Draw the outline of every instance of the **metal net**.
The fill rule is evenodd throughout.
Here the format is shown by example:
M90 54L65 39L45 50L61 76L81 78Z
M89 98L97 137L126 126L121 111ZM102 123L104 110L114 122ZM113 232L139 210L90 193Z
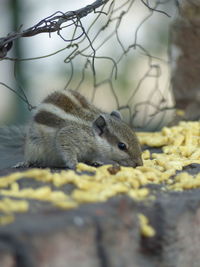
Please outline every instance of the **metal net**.
M64 12L58 11L51 15L43 19L33 26L24 30L21 28L17 31L8 34L6 37L0 38L0 60L6 60L13 61L14 65L18 62L29 62L57 56L61 53L60 63L64 63L66 67L66 80L64 88L73 88L87 94L90 99L99 106L103 106L102 102L108 102L111 109L117 109L122 112L126 121L133 127L142 129L151 128L160 128L163 124L166 117L166 123L174 110L173 95L171 91L170 80L170 61L168 57L168 52L169 42L168 37L169 23L173 16L173 10L178 7L178 2L167 0L160 1L136 0L97 0L90 4L77 10ZM56 33L63 43L63 48L49 54L36 57L21 58L9 57L10 53L17 39L26 38L47 33L51 38L55 38ZM34 107L27 97L27 92L20 86L14 89L6 83L0 81L0 85L14 92L20 99L26 103L29 110L33 109ZM99 104L98 99L104 99ZM155 22L151 22L155 16ZM163 27L157 27L156 23ZM159 38L165 39L161 42ZM163 53L163 46L165 50ZM154 43L151 42L155 39Z

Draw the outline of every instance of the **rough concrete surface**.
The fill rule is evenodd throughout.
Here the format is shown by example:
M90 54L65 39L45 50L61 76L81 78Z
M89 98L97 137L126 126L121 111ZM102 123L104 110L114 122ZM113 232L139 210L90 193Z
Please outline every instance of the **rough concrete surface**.
M183 192L162 192L159 185L155 185L150 187L156 198L152 201L148 200L140 202L135 202L127 197L123 196L114 197L105 203L89 204L80 205L81 207L73 210L63 211L57 209L45 203L38 205L37 201L31 201L32 207L28 213L16 215L16 219L14 223L0 227L0 267L76 267L80 266L87 267L141 267L145 266L152 267L156 266L167 267L186 267L190 266L199 267L200 257L200 190L196 189ZM150 223L156 231L155 237L149 238L141 236L137 213L144 213L149 219ZM185 168L184 170L194 174L200 172L200 166L197 164ZM9 170L4 170L1 174L9 173Z

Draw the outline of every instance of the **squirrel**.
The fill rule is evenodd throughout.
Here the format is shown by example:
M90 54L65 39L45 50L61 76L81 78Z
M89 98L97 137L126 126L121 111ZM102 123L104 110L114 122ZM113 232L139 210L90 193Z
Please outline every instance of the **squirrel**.
M18 155L19 159L23 158L22 162L18 163L15 167L27 167L31 166L44 167L63 167L75 169L77 163L82 162L93 165L112 164L135 167L143 164L141 156L141 149L137 138L134 132L122 119L120 112L116 111L109 113L104 112L89 102L86 98L76 91L72 90L63 90L61 91L56 91L47 96L38 106L29 124L25 126L19 127L12 126L5 128L0 128L0 148L4 154L8 153Z

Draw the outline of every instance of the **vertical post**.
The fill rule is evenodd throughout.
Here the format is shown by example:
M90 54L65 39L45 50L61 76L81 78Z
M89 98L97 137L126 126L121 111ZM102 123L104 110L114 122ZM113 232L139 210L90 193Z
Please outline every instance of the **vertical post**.
M13 31L15 31L19 30L20 23L21 11L22 0L10 0L10 5L12 24ZM16 90L20 90L20 85L24 88L28 87L27 86L27 83L24 75L23 66L23 62L18 61L13 64L15 64L15 68L16 80ZM16 98L16 104L17 108L16 109L15 122L23 123L24 122L26 118L28 113L27 108L22 100L17 97ZM19 39L15 41L13 50L14 56L14 57L18 58L22 58L23 56L23 52L21 39L19 37Z
M180 11L178 16L172 26L171 37L171 48L172 70L172 84L175 96L177 108L184 109L185 111L185 119L191 120L195 120L200 119L200 0L180 0Z

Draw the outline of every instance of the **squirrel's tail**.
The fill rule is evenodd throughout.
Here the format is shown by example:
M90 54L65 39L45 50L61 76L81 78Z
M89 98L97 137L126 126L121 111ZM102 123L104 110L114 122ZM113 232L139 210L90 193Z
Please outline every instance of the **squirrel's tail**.
M26 135L26 131L27 127L25 126L12 126L8 127L0 127L0 169L4 168L11 167L15 165L19 162L23 162L24 160L24 150Z

